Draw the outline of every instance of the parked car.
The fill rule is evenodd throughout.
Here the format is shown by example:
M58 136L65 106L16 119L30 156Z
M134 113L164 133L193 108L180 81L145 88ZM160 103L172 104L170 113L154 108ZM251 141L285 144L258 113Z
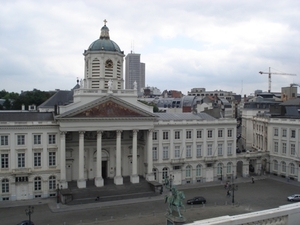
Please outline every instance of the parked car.
M295 195L288 196L287 199L289 201L300 201L300 194L293 194Z
M28 220L25 220L21 222L16 225L34 225L34 223L33 222Z
M195 197L192 199L187 200L187 204L205 204L206 203L206 199L205 198L201 196L196 196L198 197Z

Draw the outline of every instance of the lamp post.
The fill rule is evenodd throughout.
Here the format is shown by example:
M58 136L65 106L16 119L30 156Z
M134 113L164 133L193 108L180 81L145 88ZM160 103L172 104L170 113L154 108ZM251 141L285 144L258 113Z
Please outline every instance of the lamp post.
M29 216L29 225L31 225L31 213L32 215L34 211L34 207L32 206L28 206L27 210L26 208L25 211L26 215Z
M232 175L232 183L231 187L232 195L232 203L234 206L234 200L235 202L234 197L234 192L238 190L238 185L235 185L234 182L234 178L233 177L235 176Z
M173 185L174 175L170 174L170 180L169 178L170 182L170 191Z
M221 184L222 182L222 176L223 178L222 171L222 167L220 167L221 177Z
M57 208L59 208L60 199L59 192L59 184L57 184Z

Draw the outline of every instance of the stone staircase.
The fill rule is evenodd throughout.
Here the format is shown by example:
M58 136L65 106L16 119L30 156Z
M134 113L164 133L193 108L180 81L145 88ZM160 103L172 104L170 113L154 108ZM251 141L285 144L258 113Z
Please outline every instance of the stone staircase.
M85 204L95 202L114 201L128 199L146 197L151 197L156 196L159 194L153 191L150 184L142 177L140 177L140 182L136 184L132 184L130 181L130 177L123 177L123 185L115 185L113 179L104 179L104 187L96 187L93 180L87 180L87 186L83 189L78 189L76 181L69 182L68 184L69 190L62 190L60 194L71 196L67 202L66 200L66 204L70 205Z

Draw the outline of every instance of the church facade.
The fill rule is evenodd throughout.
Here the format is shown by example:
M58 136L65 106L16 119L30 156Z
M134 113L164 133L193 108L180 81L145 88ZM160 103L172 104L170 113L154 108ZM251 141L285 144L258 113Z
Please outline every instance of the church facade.
M93 42L83 54L85 59L84 70L84 78L70 91L59 91L36 110L0 111L0 146L1 166L0 170L1 194L0 201L9 200L20 200L55 196L57 187L67 190L69 181L76 181L78 188L86 188L86 180L93 180L96 187L103 187L105 179L113 179L116 185L123 185L123 177L130 177L131 183L138 183L142 176L149 181L156 181L160 183L168 176L172 176L175 184L186 185L198 182L207 182L226 179L239 175L247 177L249 164L247 160L236 156L236 120L228 118L216 119L204 113L195 114L191 113L153 113L153 108L138 101L137 85L133 84L133 89L124 90L123 69L124 54L116 43L110 39L107 24L102 27L99 39Z

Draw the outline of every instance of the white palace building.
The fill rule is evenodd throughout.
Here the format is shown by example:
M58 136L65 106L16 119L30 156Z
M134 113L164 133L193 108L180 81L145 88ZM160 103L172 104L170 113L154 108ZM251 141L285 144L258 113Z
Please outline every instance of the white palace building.
M130 177L131 183L138 183L142 177L149 181L156 181L161 183L166 176L173 175L175 184L186 185L197 182L208 182L223 179L227 179L234 175L247 176L249 172L249 160L245 157L237 158L236 149L237 123L235 119L226 118L216 119L204 113L195 114L191 113L153 113L153 108L138 101L136 85L130 90L124 90L123 68L124 54L116 43L110 39L108 26L102 26L100 38L93 42L84 53L84 78L70 91L59 91L49 99L37 108L30 106L28 110L23 109L18 111L0 111L0 155L1 159L0 178L1 185L0 194L0 201L7 200L11 201L55 196L57 185L63 189L67 189L70 181L76 181L78 188L86 188L86 180L93 180L96 187L104 186L104 179L112 179L116 185L123 185L123 177ZM254 166L259 166L261 162L257 161Z

